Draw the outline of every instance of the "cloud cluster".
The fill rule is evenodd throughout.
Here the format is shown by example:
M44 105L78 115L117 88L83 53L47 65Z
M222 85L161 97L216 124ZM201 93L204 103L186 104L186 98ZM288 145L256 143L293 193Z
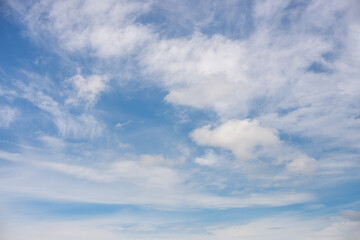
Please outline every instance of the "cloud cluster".
M288 173L313 173L319 164L325 166L320 156L319 163L297 142L280 139L280 135L310 138L322 148L343 147L358 150L359 122L357 110L359 99L357 92L359 71L355 66L359 62L358 19L354 13L352 2L320 1L294 5L292 1L260 1L254 4L252 14L252 30L241 38L230 38L226 35L201 33L216 17L210 14L195 30L184 36L171 38L155 32L155 28L139 19L158 7L169 13L168 5L154 1L150 3L107 0L101 4L94 1L66 1L60 2L43 0L38 2L23 4L18 1L12 1L8 3L19 13L35 38L53 40L69 53L80 53L89 52L100 59L134 58L141 76L168 92L164 100L174 104L214 110L220 119L212 125L216 128L204 127L193 130L190 135L198 145L230 150L238 159L253 159L265 154L279 160L276 163L285 164ZM50 96L40 91L27 90L23 97L51 115L61 136L79 139L93 138L102 134L104 127L90 112L73 115ZM66 103L93 105L110 84L108 75L90 74L85 76L79 73L67 79L66 83L72 87L67 96ZM193 160L200 165L212 165L221 160L209 152L202 157L196 156ZM196 13L190 12L185 17L197 19ZM128 148L127 144L120 144L118 148Z

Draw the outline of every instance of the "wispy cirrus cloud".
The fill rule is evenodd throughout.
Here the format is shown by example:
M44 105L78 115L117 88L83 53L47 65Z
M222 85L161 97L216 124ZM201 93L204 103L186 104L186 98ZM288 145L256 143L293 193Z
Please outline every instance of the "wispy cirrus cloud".
M56 126L60 135L64 137L68 137L77 139L92 138L101 135L104 127L92 114L86 112L75 115L70 113L66 106L60 102L56 101L53 97L46 93L46 89L37 86L32 84L28 84L28 85L21 81L17 81L14 86L17 91L12 94L18 98L24 99L30 102L40 109L48 114L50 119ZM85 91L88 94L92 95L94 93Z
M193 178L191 173L187 173L180 169L165 165L169 161L160 156L140 156L136 159L129 160L119 159L101 167L76 165L57 161L61 158L72 159L70 155L63 155L53 156L53 161L49 161L47 155L12 153L1 151L0 158L12 162L25 164L34 170L33 174L21 174L22 177L10 176L8 184L3 185L3 191L46 199L116 204L131 204L173 209L186 208L206 208L213 209L242 208L253 206L285 206L300 203L305 203L314 200L314 195L304 192L295 192L289 193L278 191L263 193L252 193L227 196L221 196L199 189L197 184L197 190L191 188L193 184L187 185L186 182ZM41 183L41 180L48 171L60 173L51 177L51 181ZM97 186L97 195L92 190L82 186L92 182ZM87 181L76 181L73 177ZM55 187L55 191L45 190L52 189L51 185ZM83 189L78 191L72 191L75 189ZM27 179L29 177L34 180Z
M149 9L149 4L140 1L136 2L132 1L117 1L109 0L99 3L90 0L86 1L66 1L60 2L45 0L25 3L18 1L10 1L9 4L21 15L22 19L27 25L33 37L41 39L47 34L47 38L59 43L61 47L71 52L76 51L87 51L94 55L102 58L117 57L131 53L133 51L151 38L151 31L146 27L135 22L137 16L145 12Z

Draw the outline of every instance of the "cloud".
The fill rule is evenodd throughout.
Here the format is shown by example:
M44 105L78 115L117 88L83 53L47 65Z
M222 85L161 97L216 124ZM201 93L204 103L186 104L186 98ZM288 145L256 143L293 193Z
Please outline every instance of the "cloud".
M118 148L122 149L126 149L130 147L132 145L120 142L118 144Z
M174 39L168 40L161 40L150 45L145 50L141 57L141 62L147 74L153 74L161 77L153 79L166 88L169 92L165 99L171 103L193 106L199 108L211 108L218 112L223 113L231 109L234 99L243 99L241 96L241 88L248 78L243 73L249 67L244 58L246 51L241 43L231 41L222 36L218 35L209 38L199 33L195 33L194 35L187 38Z
M307 33L296 33L284 36L283 32L276 30L272 31L267 28L256 32L247 39L230 40L220 35L207 36L197 32L190 36L176 39L164 39L154 42L147 47L141 57L141 62L147 74L151 74L156 76L155 80L168 90L170 94L165 98L169 102L203 108L209 108L215 110L220 116L227 119L242 116L247 116L251 110L256 110L258 102L265 105L270 104L276 108L281 102L285 87L293 84L291 80L293 76L306 77L307 69L314 61L321 61L321 56L332 49L332 43L325 41L318 36Z
M198 6L211 5L204 8L195 7L188 11L185 2L176 10L171 3L107 0L100 3L96 1L59 1L45 0L24 2L16 0L8 2L20 15L34 39L45 42L56 51L66 55L80 57L87 62L108 60L98 72L122 72L123 64L117 65L123 59L134 61L133 73L140 75L136 83L154 85L166 91L165 102L214 111L220 125L213 124L193 130L189 135L197 145L229 150L240 160L252 159L256 161L228 161L221 159L211 149L202 156L195 156L186 148L183 155L192 158L197 165L193 169L189 164L175 165L163 155L143 155L139 153L124 157L117 152L109 157L81 148L76 156L69 154L40 154L0 152L0 157L16 163L2 181L1 188L3 193L36 198L99 203L130 204L163 209L178 209L199 208L218 209L285 206L313 201L316 197L311 193L288 190L294 187L293 177L300 182L298 174L311 174L320 169L318 181L325 185L340 179L348 180L346 173L359 169L358 152L360 148L359 119L359 32L357 12L352 1L323 0L297 3L289 0L262 0L254 3L251 30L235 39L224 35L202 31L217 18L214 5L202 2ZM23 84L19 88L19 96L37 106L57 126L59 137L40 136L45 148L55 152L61 149L64 138L80 139L87 143L103 135L105 127L88 108L74 115L64 103L94 105L109 84L110 74L95 74L85 75L80 73L66 80L72 90L67 92L67 100L48 91ZM234 226L205 228L206 236L176 237L180 239L240 239L281 239L290 236L300 239L356 239L359 227L356 221L334 221L323 227L314 222L289 219L270 219ZM186 27L191 24L190 31L178 37L171 35L172 29L161 29L165 34L155 31L156 27L142 22L141 17L158 6L162 6L166 16ZM118 238L114 232L107 234L108 230L86 232L87 226L81 229L82 233L66 224L61 229L71 229L66 237L82 238L89 234L97 238ZM357 219L357 213L347 211L342 214L350 219ZM257 164L261 170L246 168L247 162ZM213 188L218 182L225 183L226 188ZM127 143L118 143L117 148L128 148ZM112 142L110 138L100 138L100 142ZM318 155L317 160L305 154ZM13 120L5 121L7 128ZM264 159L278 159L274 163ZM349 178L354 179L358 175L352 174ZM333 149L340 149L335 155ZM120 236L126 240L130 236ZM155 239L160 237L146 236ZM161 236L170 239L175 237Z
M176 218L160 216L150 219L140 213L134 216L128 213L121 213L121 215L107 216L100 216L95 219L91 218L72 220L54 219L26 221L23 216L17 223L13 219L9 219L5 233L6 239L22 239L29 235L34 236L39 240L54 239L95 239L106 237L106 239L127 239L140 240L147 239L151 240L162 239L167 240L174 239L179 240L183 239L196 240L201 240L205 239L214 240L220 240L224 239L235 240L239 239L260 240L264 239L275 240L281 239L291 236L295 240L307 239L312 240L318 239L323 240L356 240L359 233L359 223L346 221L347 220L331 217L323 218L317 217L309 219L288 215L280 215L269 218L258 218L242 224L235 224L227 223L223 224L213 223L208 223L194 226L193 222L187 218ZM17 231L18 227L22 227L22 231Z
M63 200L90 203L121 204L131 204L143 206L151 206L155 208L175 209L194 208L222 209L235 208L243 208L257 206L268 207L283 206L314 201L314 195L304 192L293 192L273 191L261 193L242 193L225 196L220 196L214 192L207 192L202 182L194 185L194 181L205 181L196 178L190 173L167 164L168 160L156 155L143 155L133 160L121 159L100 165L85 165L69 163L73 157L66 155L56 155L52 153L50 162L50 155L8 153L0 150L0 157L4 160L18 163L19 167L16 171L17 175L5 177L0 190L34 198L42 198L50 200ZM26 165L26 168L20 167ZM90 183L92 188L88 187ZM67 162L62 159L66 158ZM32 169L30 174L29 169Z
M22 161L21 154L15 153L6 152L1 150L0 151L0 158L10 161L15 161L13 162Z
M104 127L100 122L98 122L94 116L88 113L81 113L77 115L71 114L65 106L58 102L54 100L54 98L46 94L41 90L36 88L31 85L27 85L19 81L17 84L19 91L18 97L25 99L32 103L40 109L48 113L51 119L56 125L58 129L59 133L62 137L66 137L78 139L93 138L99 136L103 133Z
M44 135L42 135L37 138L39 139L45 144L47 148L54 150L58 150L59 151L63 150L66 146L68 144L61 139L57 137Z
M261 168L266 168L264 165L267 159L271 159L272 168L278 165L284 165L287 173L282 173L285 175L297 173L300 174L310 175L314 174L318 164L317 160L301 152L295 148L288 145L284 142L280 140L278 130L271 128L262 126L257 120L236 120L232 119L212 129L209 125L193 130L190 135L194 142L199 145L223 148L231 151L238 160L256 160L257 167L253 163L251 168L258 168L261 172ZM218 157L209 151L205 156L196 158L195 162L201 165L214 165L219 161ZM259 164L261 160L263 163Z
M292 172L296 172L306 174L310 174L314 172L316 168L316 164L317 164L315 159L307 156L305 155L300 155L295 158L296 159L291 160L291 162L287 163L286 167L288 171Z
M204 156L198 157L194 160L197 164L205 166L212 166L218 163L219 160L217 155L212 150L208 150Z
M9 1L9 4L23 17L21 20L26 23L33 37L47 41L59 43L62 48L70 52L79 51L81 52L88 51L92 54L101 58L117 57L128 54L135 50L151 37L151 33L148 28L140 24L134 23L138 15L146 11L150 5L139 1L121 1L107 0L100 3L91 0L81 1L77 0L73 1L68 0L60 2L49 0L43 0L41 1L31 1L27 3L20 1Z
M8 106L0 106L0 128L9 128L10 124L16 119L16 115L18 114L18 110L16 108L12 108Z
M109 78L105 75L92 75L84 77L83 75L78 74L66 80L66 82L72 85L74 92L70 94L69 98L66 99L66 103L75 104L79 104L79 102L85 102L85 104L94 104L97 100L99 95L106 89Z
M124 123L120 123L120 122L115 125L116 128L121 128L130 123L132 121L128 121Z
M189 6L185 3L175 10L170 8L170 3L117 2L109 0L102 4L91 1L66 1L61 3L43 0L34 4L25 5L16 0L8 3L21 14L31 31L43 36L49 35L61 42L63 47L71 52L87 49L100 58L121 58L128 54L134 54L139 62L135 70L168 92L165 100L169 102L204 109L213 109L223 121L233 119L256 118L267 126L288 134L293 134L315 139L327 148L340 145L345 145L358 149L358 134L349 134L359 127L357 108L359 100L357 83L359 55L357 18L354 10L357 6L353 2L323 1L295 4L288 0L274 1L260 1L254 4L250 34L235 40L223 35L201 33L201 29L216 18L212 8L202 3L188 10ZM157 5L164 10L167 17L173 12L174 21L180 18L183 25L192 24L194 30L185 36L169 38L152 33L150 25L141 24L138 18L154 10ZM329 70L321 73L309 70L314 64ZM195 24L200 20L201 24Z
M260 1L255 4L253 17L254 27L253 31L249 36L234 40L216 34L208 35L196 32L185 37L166 39L160 39L149 44L140 55L140 60L145 72L149 78L169 92L165 99L170 103L214 110L222 121L233 119L255 118L268 127L276 129L285 134L298 136L314 140L326 149L341 146L359 149L359 134L352 134L359 129L358 106L359 98L357 92L359 71L357 67L359 61L358 20L350 14L355 8L353 2L319 1L294 5L290 0L282 1ZM326 70L322 71L310 70L315 64ZM339 44L345 47L339 49ZM339 12L343 13L340 17Z
M213 129L207 126L194 130L190 135L197 144L208 146L225 148L226 149L231 150L236 157L241 160L245 160L254 158L254 154L257 148L263 148L265 149L279 146L280 142L277 131L273 129L261 126L259 122L255 120L247 120L230 120Z
M356 224L339 219L330 219L326 220L320 219L313 219L305 221L303 219L290 217L280 217L276 218L264 219L257 220L247 224L225 228L212 229L210 230L215 237L215 239L230 239L228 240L243 238L251 240L266 239L272 240L285 238L291 235L293 239L309 239L313 240L317 239L348 240L355 240L360 233L358 229L359 224Z

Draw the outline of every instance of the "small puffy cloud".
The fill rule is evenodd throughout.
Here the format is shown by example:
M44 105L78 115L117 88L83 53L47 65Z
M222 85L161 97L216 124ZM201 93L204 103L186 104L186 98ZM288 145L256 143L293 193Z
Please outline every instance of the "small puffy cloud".
M254 153L257 148L262 148L264 149L277 146L280 144L280 140L275 129L273 129L261 126L257 120L250 120L247 119L243 120L230 120L216 128L212 129L208 126L207 126L194 130L190 135L197 144L202 145L225 148L232 151L235 156L239 159L250 159L254 157Z
M66 103L78 104L80 102L85 102L89 104L94 104L101 92L102 92L106 89L107 83L109 80L108 76L104 75L92 75L85 77L80 74L78 74L70 78L66 81L71 84L73 88L74 92L71 92L70 96L66 101Z
M195 162L200 165L208 166L212 166L216 164L218 161L218 157L212 150L208 150L205 155L200 157L195 158Z
M115 125L116 128L121 128L130 123L130 121L128 121L124 123L120 123L120 122Z
M306 174L310 174L314 172L316 168L317 162L314 158L307 156L303 154L300 154L300 155L286 165L287 170L291 172L298 173Z
M17 110L8 106L0 106L0 128L8 128L10 125L15 119L17 114Z

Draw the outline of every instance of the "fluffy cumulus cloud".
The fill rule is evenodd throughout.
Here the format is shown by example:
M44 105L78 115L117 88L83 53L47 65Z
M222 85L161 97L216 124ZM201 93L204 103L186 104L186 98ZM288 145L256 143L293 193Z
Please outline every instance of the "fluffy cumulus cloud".
M179 39L163 40L150 45L146 50L142 59L143 64L147 72L159 74L163 84L169 91L169 95L165 98L170 102L204 108L212 108L223 117L240 116L246 116L252 109L257 107L254 103L266 104L267 99L271 100L268 107L281 107L281 98L287 97L284 91L287 87L297 88L296 83L293 78L296 74L297 78L308 78L307 68L315 62L322 61L322 55L330 51L334 47L332 42L325 41L322 37L302 31L289 36L283 32L276 29L270 31L266 25L265 31L259 31L247 39L241 40L230 40L220 35L206 36L196 33L189 37ZM270 19L259 20L259 28ZM297 101L297 96L288 96ZM273 24L282 25L278 21ZM292 104L291 100L286 102Z
M230 120L212 130L209 125L195 130L190 135L197 144L224 148L232 151L236 157L242 160L252 159L256 156L254 153L257 149L265 150L274 147L278 147L280 143L280 140L277 135L277 131L273 129L261 126L258 121L245 119L247 120Z
M151 45L146 50L142 59L142 63L148 73L160 74L161 78L157 80L169 90L169 94L164 98L171 103L188 105L200 108L213 108L220 112L228 110L232 105L232 101L239 99L243 100L246 91L241 91L242 87L248 80L244 73L248 68L248 64L245 60L245 50L242 43L230 41L222 36L216 35L210 38L198 33L188 38L170 40L162 40ZM251 89L246 89L247 92Z

